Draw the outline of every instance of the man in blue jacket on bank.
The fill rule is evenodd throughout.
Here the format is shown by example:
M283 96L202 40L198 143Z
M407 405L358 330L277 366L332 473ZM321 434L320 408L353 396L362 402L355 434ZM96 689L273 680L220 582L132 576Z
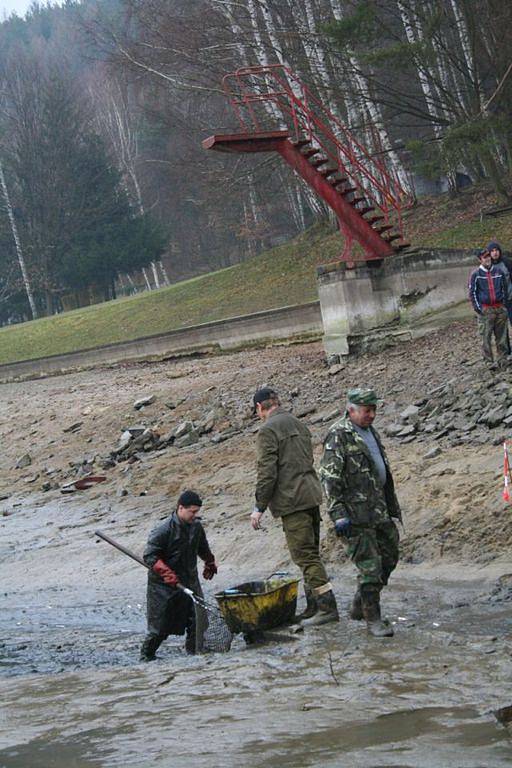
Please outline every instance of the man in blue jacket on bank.
M502 271L492 264L490 252L486 249L481 251L478 256L480 264L478 268L471 273L469 284L469 298L478 317L478 323L480 334L482 338L482 348L484 361L493 368L506 366L508 350L507 331L507 303L511 300L509 284ZM496 343L497 363L494 362L492 343L493 335Z

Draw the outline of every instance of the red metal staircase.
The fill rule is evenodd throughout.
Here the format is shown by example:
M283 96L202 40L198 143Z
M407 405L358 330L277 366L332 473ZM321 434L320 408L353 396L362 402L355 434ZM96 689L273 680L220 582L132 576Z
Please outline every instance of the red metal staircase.
M362 246L365 260L383 259L409 246L403 239L402 210L413 203L393 172L385 166L384 153L372 154L354 137L337 117L284 65L271 65L264 67L246 67L225 76L223 80L224 89L242 128L240 133L214 135L203 141L203 148L229 152L277 152L308 183L336 214L345 242L341 259L352 262L352 247L355 240Z

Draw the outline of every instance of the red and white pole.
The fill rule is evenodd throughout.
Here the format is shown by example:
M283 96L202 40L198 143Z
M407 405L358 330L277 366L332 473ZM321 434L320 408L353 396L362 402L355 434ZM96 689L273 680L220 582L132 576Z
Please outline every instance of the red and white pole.
M510 500L510 493L509 489L510 483L510 466L509 461L507 441L505 440L503 444L504 456L504 468L503 472L504 476L503 499L504 501L509 502Z

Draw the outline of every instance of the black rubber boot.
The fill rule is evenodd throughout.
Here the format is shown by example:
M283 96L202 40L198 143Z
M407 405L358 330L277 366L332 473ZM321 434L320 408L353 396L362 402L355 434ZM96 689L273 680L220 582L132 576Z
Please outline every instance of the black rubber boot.
M195 632L187 632L185 642L185 650L188 655L192 655L196 654L196 637Z
M164 638L158 636L152 635L147 635L141 647L140 656L140 661L152 661L156 659L155 655L156 651L163 641Z
M391 625L381 620L380 599L379 591L373 590L367 591L362 589L361 593L363 614L366 620L368 633L377 638L391 637L395 634Z
M304 589L306 600L306 605L305 610L301 613L296 615L295 621L300 622L306 619L312 618L318 611L318 606L317 601L315 597L311 588L306 585L305 584Z
M339 622L339 615L335 597L331 589L329 591L316 597L318 609L314 616L303 621L302 626L320 626L332 622Z
M363 620L364 616L360 589L358 589L355 594L350 608L349 615L352 620L359 621Z

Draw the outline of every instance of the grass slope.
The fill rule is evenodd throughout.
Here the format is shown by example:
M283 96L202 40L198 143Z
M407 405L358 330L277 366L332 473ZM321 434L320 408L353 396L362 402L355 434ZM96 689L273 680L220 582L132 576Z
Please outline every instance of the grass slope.
M331 232L325 226L317 225L294 240L233 267L191 279L157 291L76 310L56 316L0 329L0 363L5 363L64 353L156 334L197 324L273 308L307 302L317 299L315 266L336 259L342 248L339 235ZM477 248L496 238L507 249L512 248L512 215L480 221L480 210L495 203L492 192L485 186L466 191L455 199L444 196L424 200L406 215L405 225L408 238L414 246Z
M163 289L71 311L63 314L0 329L0 363L5 363L63 353L138 338L211 321L309 301L317 300L315 267L318 263L333 261L341 250L340 237L317 225L293 241L250 259L242 264L178 283Z

